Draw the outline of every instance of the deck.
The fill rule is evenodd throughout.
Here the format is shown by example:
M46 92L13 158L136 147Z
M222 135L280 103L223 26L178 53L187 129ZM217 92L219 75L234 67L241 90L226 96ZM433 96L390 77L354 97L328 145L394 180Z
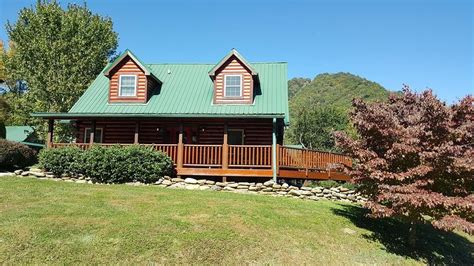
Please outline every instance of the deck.
M175 163L178 176L208 176L231 177L259 177L272 178L275 170L277 178L281 179L338 180L343 181L351 178L342 171L342 166L351 167L353 162L350 157L340 154L276 145L276 168L273 167L272 145L214 145L192 144L140 144L166 153ZM84 150L94 145L110 146L115 145L134 145L127 144L51 143L52 148L68 146L77 146Z

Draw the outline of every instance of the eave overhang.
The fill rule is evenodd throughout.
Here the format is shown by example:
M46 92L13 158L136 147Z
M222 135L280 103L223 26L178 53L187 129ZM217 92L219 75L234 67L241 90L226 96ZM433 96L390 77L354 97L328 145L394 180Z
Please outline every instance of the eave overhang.
M161 114L139 113L59 113L41 112L36 113L31 113L31 116L34 117L46 119L68 119L72 120L86 118L281 118L285 118L285 114L194 114L190 113L180 114L175 113L169 114Z

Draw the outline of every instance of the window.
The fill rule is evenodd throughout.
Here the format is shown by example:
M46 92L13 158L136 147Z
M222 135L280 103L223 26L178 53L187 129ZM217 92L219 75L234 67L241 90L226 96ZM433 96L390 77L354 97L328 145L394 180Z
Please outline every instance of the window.
M96 130L94 136L94 142L97 143L102 143L103 131L103 129L101 128L96 128ZM89 143L90 141L90 134L92 129L91 128L87 128L85 129L84 138L84 143Z
M228 144L231 145L243 145L244 143L244 137L245 137L243 129L228 129Z
M136 84L137 76L135 75L120 75L119 80L119 96L136 96Z
M225 75L225 97L241 97L242 95L242 76L240 75Z

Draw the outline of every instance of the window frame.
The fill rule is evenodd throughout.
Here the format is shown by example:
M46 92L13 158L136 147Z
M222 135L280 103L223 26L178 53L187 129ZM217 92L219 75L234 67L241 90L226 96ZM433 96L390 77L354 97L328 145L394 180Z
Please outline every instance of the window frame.
M243 92L243 79L242 74L225 74L224 77L224 97L227 98L242 98ZM234 96L228 96L227 93L227 77L239 77L240 81L240 87L239 94L238 96L232 95ZM236 85L231 85L234 86Z
M237 128L231 129L230 128L226 131L231 132L231 131L234 132L240 132L241 134L242 140L241 144L231 144L234 145L245 145L245 130L241 128Z
M137 96L138 82L138 75L134 74L121 74L120 76L119 74L118 95L120 97L135 97ZM134 77L135 81L134 88L134 94L132 95L122 95L122 89L121 84L122 86L122 80L121 82L122 77Z
M88 130L91 131L93 129L90 127L86 127L84 130L83 143L89 143L90 141L90 139L89 138L89 142L86 142L86 138L89 136L90 138L90 132L89 133L88 135L87 132ZM96 143L103 143L103 128L96 128L96 131L100 131L100 138L98 142L93 142ZM95 138L95 133L94 136Z

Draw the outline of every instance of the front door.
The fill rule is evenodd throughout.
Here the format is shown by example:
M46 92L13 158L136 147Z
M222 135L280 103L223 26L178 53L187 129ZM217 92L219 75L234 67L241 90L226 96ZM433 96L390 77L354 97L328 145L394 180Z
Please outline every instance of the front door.
M184 127L183 132L183 143L186 144L192 144L197 143L197 130L194 129L190 127ZM167 128L166 134L166 138L164 139L165 143L177 144L179 141L179 134L180 130L178 125L177 127L173 127Z
M244 143L244 130L242 129L229 129L228 132L228 144L231 145L243 145Z

